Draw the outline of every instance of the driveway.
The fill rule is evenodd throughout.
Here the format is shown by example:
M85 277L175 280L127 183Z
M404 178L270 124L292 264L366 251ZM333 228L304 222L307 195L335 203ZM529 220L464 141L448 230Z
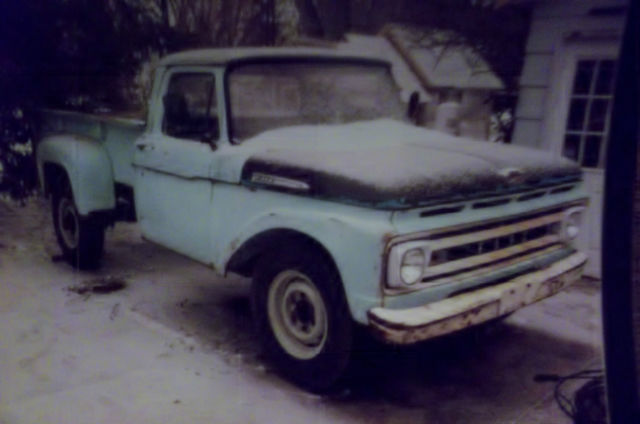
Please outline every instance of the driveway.
M97 272L78 272L60 260L50 223L48 203L35 198L22 207L0 200L0 424L26 423L326 423L570 423L554 403L552 383L535 383L532 378L538 373L568 374L589 368L599 368L602 360L599 285L597 281L584 281L554 297L524 309L499 324L407 348L386 347L365 338L349 389L328 397L307 394L278 377L260 355L252 330L248 298L249 281L236 277L221 279L204 266L142 240L136 224L120 224L107 232L106 252L102 268ZM121 282L126 286L110 293L107 289Z

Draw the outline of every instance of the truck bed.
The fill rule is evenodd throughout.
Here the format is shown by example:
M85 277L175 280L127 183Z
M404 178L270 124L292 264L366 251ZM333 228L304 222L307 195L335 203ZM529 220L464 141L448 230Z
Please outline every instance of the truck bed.
M107 151L111 160L115 182L132 186L134 177L132 165L134 142L145 130L146 124L142 118L143 112L135 112L95 114L84 113L72 111L46 109L41 112L42 133L43 137L54 134L67 134L89 138L103 145Z

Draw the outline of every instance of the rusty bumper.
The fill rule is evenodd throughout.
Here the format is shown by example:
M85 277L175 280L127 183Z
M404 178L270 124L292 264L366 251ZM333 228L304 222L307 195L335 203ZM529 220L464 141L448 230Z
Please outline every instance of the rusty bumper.
M581 278L586 258L584 253L578 252L545 268L515 278L506 282L462 294L421 306L407 309L390 309L379 306L368 311L370 326L374 333L385 341L397 344L409 344L454 332L507 314L525 306L553 295Z

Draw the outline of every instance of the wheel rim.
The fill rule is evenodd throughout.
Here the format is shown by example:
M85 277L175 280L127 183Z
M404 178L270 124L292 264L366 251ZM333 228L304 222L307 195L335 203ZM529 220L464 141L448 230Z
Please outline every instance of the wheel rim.
M63 240L66 245L69 249L77 248L79 236L79 221L75 207L70 199L66 198L61 198L58 207L58 227Z
M323 298L317 288L307 276L297 271L288 270L282 272L275 277L270 287L268 295L268 313L270 324L276 338L284 350L292 356L299 359L310 359L317 355L323 348L327 337L327 313Z

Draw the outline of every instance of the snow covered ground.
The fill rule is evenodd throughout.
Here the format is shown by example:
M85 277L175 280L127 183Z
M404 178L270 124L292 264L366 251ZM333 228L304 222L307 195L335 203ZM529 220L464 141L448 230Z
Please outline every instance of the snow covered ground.
M63 262L52 260L58 253L50 223L48 203L38 198L21 207L0 200L0 424L45 423L381 423L568 423L553 401L553 385L532 382L536 373L565 374L601 366L599 290L596 282L586 281L557 296L516 313L503 324L403 349L379 345L367 340L350 389L328 398L309 394L280 379L262 359L253 334L247 294L249 281L237 278L219 279L212 271L185 258L141 240L136 224L120 224L108 231L104 264L99 272L76 272ZM127 282L125 289L105 294L71 291L95 280Z

